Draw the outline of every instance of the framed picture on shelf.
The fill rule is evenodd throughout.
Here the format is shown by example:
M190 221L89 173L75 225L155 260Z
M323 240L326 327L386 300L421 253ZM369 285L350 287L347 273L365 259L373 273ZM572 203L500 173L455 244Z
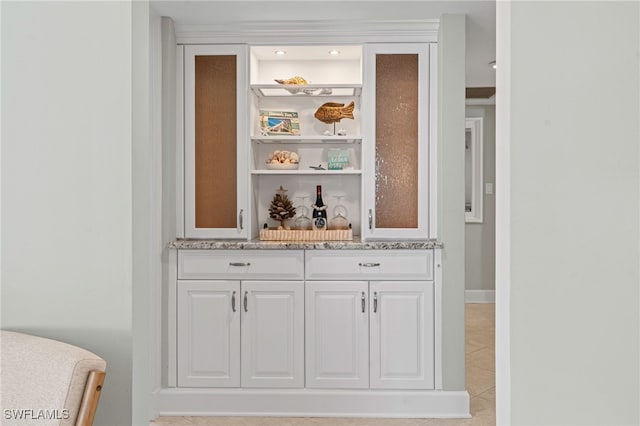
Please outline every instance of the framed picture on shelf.
M300 135L300 124L297 112L291 111L266 111L260 110L260 130L263 135L287 135L296 136Z

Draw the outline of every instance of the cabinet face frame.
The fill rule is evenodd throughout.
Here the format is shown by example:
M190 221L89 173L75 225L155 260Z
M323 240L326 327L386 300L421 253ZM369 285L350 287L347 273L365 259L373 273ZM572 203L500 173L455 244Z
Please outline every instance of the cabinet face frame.
M434 56L429 43L415 43L381 44L374 43L365 45L364 76L362 104L369 108L363 115L362 127L364 143L371 148L363 153L363 194L364 204L362 210L362 239L388 239L403 238L416 239L434 237L433 222L430 217L430 207L434 206L435 188L433 184L436 160L434 151L431 145L435 143L434 136L436 96L435 90L430 87L434 82L435 68ZM375 223L376 211L376 154L375 150L376 132L376 56L380 54L414 54L418 55L418 165L417 183L418 187L417 214L417 226L413 228L378 228Z
M251 213L248 208L249 202L248 150L247 145L248 136L246 118L248 114L247 98L248 76L247 57L248 47L244 45L189 45L184 47L184 99L184 224L184 232L186 238L247 238L251 220ZM195 144L195 57L200 56L217 56L220 55L232 55L236 57L236 193L237 206L227 206L221 201L220 208L236 208L236 226L227 228L196 228L196 196L195 163L196 159Z

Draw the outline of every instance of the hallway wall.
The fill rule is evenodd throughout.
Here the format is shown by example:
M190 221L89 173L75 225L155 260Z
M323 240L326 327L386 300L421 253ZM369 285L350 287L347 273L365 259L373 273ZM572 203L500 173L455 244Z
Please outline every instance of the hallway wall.
M466 117L483 117L483 123L483 223L466 223L465 228L465 287L467 301L471 297L475 302L479 298L490 297L495 290L495 143L495 105L475 105L466 107ZM494 194L485 194L485 183L493 183Z

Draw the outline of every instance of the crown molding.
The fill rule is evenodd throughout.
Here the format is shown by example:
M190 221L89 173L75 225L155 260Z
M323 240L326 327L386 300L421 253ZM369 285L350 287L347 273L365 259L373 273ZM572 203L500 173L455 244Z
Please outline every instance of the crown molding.
M215 25L176 25L176 38L178 44L204 44L219 43L232 44L236 43L259 44L275 44L351 43L382 42L437 42L439 25L439 20L435 19L419 20L329 21L309 20L287 21L257 21L227 22Z

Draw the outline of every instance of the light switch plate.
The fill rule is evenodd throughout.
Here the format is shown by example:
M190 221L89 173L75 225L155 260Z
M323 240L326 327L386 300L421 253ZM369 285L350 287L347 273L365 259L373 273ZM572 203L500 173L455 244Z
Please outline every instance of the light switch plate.
M485 194L489 195L492 194L493 194L493 183L485 183Z

